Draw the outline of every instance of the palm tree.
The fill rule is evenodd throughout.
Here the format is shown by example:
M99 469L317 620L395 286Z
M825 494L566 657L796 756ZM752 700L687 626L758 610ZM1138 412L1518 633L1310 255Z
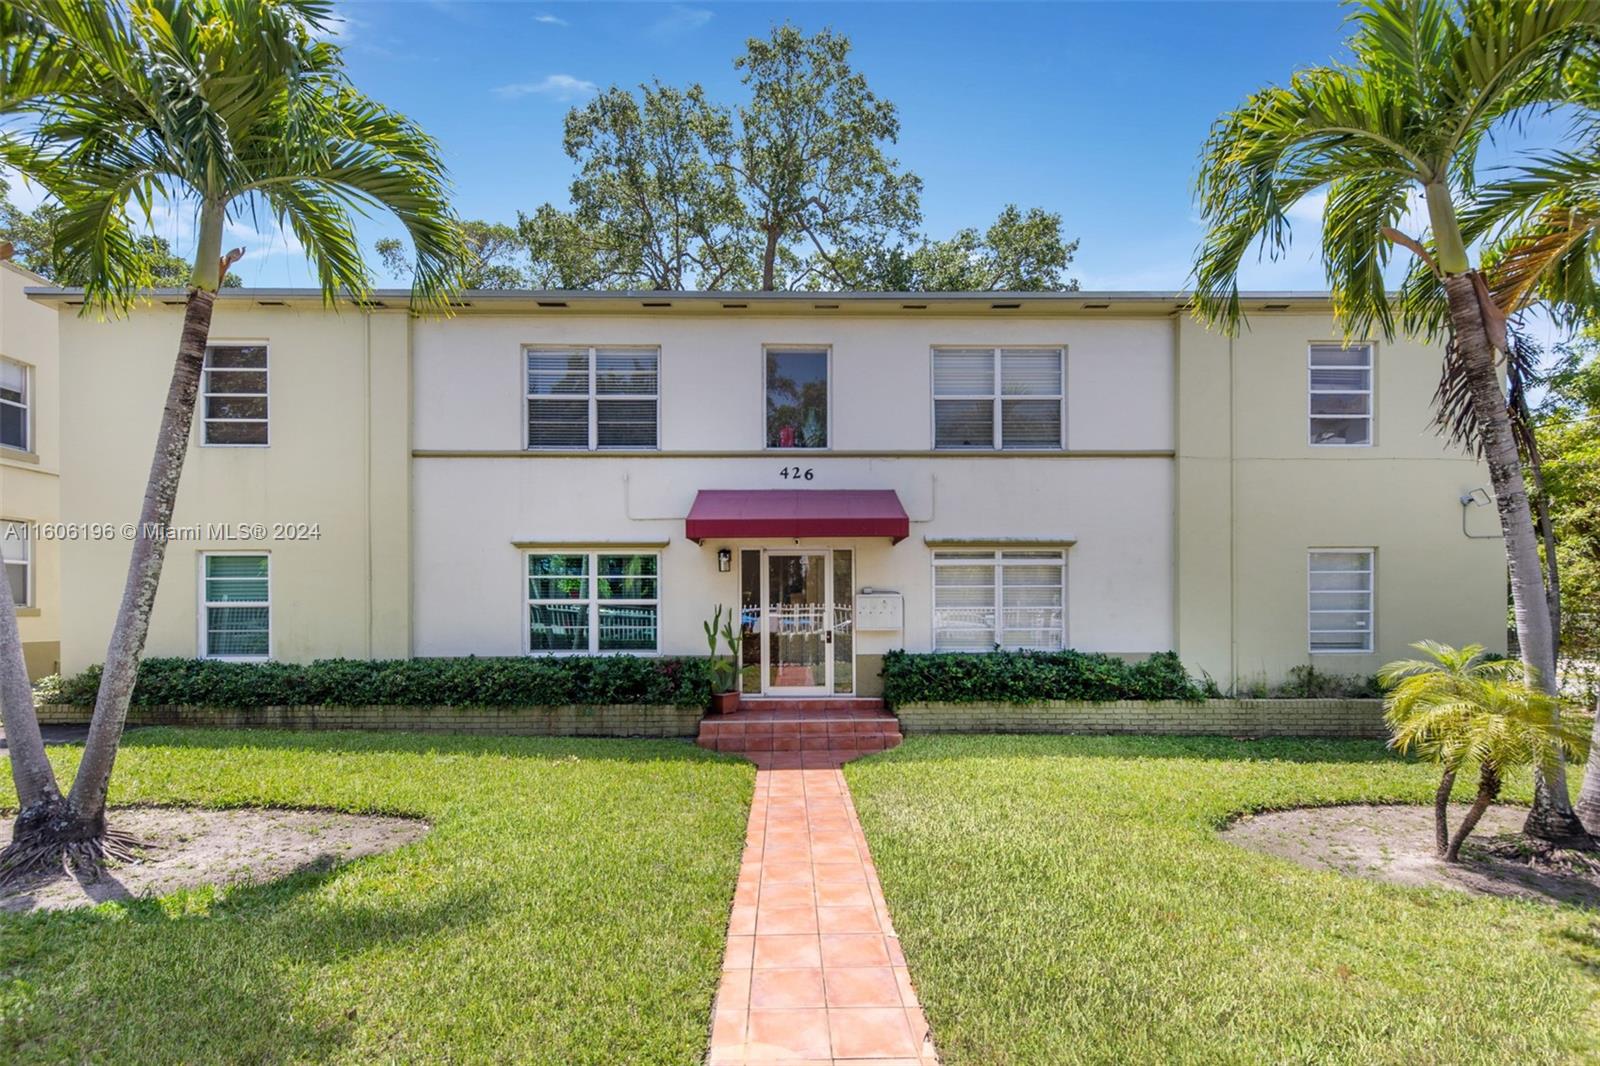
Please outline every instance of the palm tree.
M129 306L149 280L139 251L135 214L147 224L158 201L186 204L197 214L197 245L177 353L122 597L110 641L84 753L69 793L63 798L44 757L33 707L20 688L21 651L8 603L0 602L0 696L20 805L12 844L0 858L0 870L9 873L65 863L92 871L126 843L105 829L105 801L162 568L164 541L149 532L169 525L185 456L219 280L242 251L221 252L225 224L242 211L269 210L304 244L328 301L341 291L362 295L369 287L352 212L383 208L399 219L416 247L414 303L437 307L454 287L461 261L459 231L448 207L446 181L435 143L408 120L359 93L346 78L338 48L320 37L331 12L325 0L11 0L0 5L0 114L16 120L0 140L0 159L36 181L60 202L53 254L69 275L85 278L85 311L117 313Z
M1564 107L1592 122L1600 119L1594 62L1600 50L1600 1L1543 3L1526 0L1359 0L1351 16L1353 63L1301 70L1283 87L1264 88L1215 122L1203 150L1196 193L1207 228L1195 266L1195 313L1204 321L1236 331L1243 319L1237 284L1241 259L1258 242L1274 258L1289 245L1288 210L1311 193L1326 193L1321 248L1338 319L1349 336L1406 333L1449 338L1445 370L1470 410L1475 442L1488 466L1505 541L1520 650L1526 673L1545 693L1556 690L1555 646L1539 551L1505 392L1497 375L1497 354L1507 351L1505 312L1492 298L1492 281L1474 261L1472 233L1487 233L1516 213L1503 197L1488 195L1476 176L1477 155L1486 138L1510 129L1534 110ZM1563 765L1555 750L1542 764L1527 832L1545 839L1579 844L1588 838L1571 807ZM1386 290L1383 272L1396 244L1415 256L1398 303ZM1423 240L1399 231L1417 195L1426 208L1429 231ZM1592 257L1575 265L1592 279L1597 261ZM1592 280L1585 299L1594 307Z
M1581 761L1589 750L1584 729L1563 719L1560 701L1527 685L1521 663L1486 658L1481 644L1458 648L1426 640L1413 645L1429 658L1389 662L1378 675L1388 689L1385 717L1391 731L1390 745L1401 753L1415 753L1440 764L1442 775L1435 797L1436 850L1445 862L1458 862L1461 846L1500 791L1506 772L1538 761L1553 746L1573 761ZM1480 767L1476 798L1453 835L1448 830L1448 802L1459 770L1470 761Z

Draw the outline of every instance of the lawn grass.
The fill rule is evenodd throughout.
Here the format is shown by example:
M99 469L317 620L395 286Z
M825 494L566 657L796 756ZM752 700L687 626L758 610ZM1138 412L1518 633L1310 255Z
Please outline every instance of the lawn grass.
M703 1057L754 775L750 767L676 742L490 739L374 734L144 730L130 735L118 759L112 803L308 806L423 816L434 825L423 841L393 853L259 887L183 892L155 901L107 905L76 913L0 916L0 1061L15 1063L407 1062L696 1063ZM65 770L80 749L53 748L52 759ZM15 806L7 771L0 801Z
M1214 831L1235 812L1307 804L1430 800L1435 779L1429 768L1394 760L1377 743L1085 737L929 737L845 768L935 1040L949 1065L1094 1062L1541 1063L1595 1058L1600 964L1600 915L1574 908L1393 887L1312 871L1220 841ZM1513 783L1512 796L1527 801L1526 779Z

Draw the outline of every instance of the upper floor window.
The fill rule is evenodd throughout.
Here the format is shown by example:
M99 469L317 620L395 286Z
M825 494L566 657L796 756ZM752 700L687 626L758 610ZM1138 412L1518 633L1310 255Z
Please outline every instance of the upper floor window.
M766 445L770 448L828 448L828 402L829 352L824 348L766 348L765 354Z
M1064 394L1064 350L1060 348L940 348L933 352L934 447L938 449L1005 450L1056 449L1064 447L1063 428Z
M526 364L527 448L559 450L652 449L658 448L658 348L528 347L524 349Z
M9 582L15 605L19 607L32 606L33 579L32 564L32 548L28 525L22 522L0 520L0 554L3 558L3 578Z
M1315 446L1367 446L1372 444L1373 390L1373 346L1369 344L1343 346L1336 344L1312 344L1309 349L1308 367L1309 397L1309 443Z
M207 347L203 376L203 443L207 445L240 446L265 446L269 443L268 404L268 349L262 344L220 344Z
M934 646L937 651L986 652L999 647L1009 649L1060 650L1065 646L1065 554L1060 550L988 551L942 551L934 553Z
M654 652L658 649L659 556L653 553L621 553L558 551L527 554L527 651L579 653L622 652Z
M30 376L29 367L0 357L0 446L26 451L30 451Z
M211 553L202 556L202 575L200 595L201 627L201 657L249 660L264 660L270 656L270 558L267 554Z
M1308 568L1308 611L1309 651L1314 652L1371 652L1373 648L1374 616L1374 551L1370 549L1310 550Z

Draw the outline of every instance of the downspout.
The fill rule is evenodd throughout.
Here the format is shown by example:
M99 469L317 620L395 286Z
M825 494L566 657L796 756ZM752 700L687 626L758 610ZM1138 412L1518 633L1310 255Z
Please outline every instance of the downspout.
M374 599L373 536L372 426L373 385L372 366L371 310L363 307L364 339L364 363L365 391L363 444L364 448L365 520L366 533L365 550L365 569L366 659L372 660L374 647Z
M1237 429L1236 406L1236 337L1230 333L1228 340L1228 366L1229 396L1228 409L1229 435L1229 498L1228 502L1229 534L1229 596L1230 692L1237 692L1239 680L1237 618L1238 597L1237 500Z

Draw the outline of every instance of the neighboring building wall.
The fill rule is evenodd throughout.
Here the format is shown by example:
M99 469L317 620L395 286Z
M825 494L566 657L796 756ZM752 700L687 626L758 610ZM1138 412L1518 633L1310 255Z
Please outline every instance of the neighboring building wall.
M1205 332L1188 318L1176 322L1180 350L1178 376L1178 648L1191 668L1204 669L1225 686L1281 681L1293 667L1306 664L1331 673L1370 674L1386 661L1410 655L1409 643L1426 638L1505 649L1505 566L1493 508L1474 508L1467 518L1469 531L1489 539L1470 539L1462 533L1461 495L1487 485L1487 468L1451 447L1432 431L1430 400L1440 372L1440 349L1407 341L1376 342L1373 445L1369 447L1316 447L1307 442L1307 349L1310 342L1340 339L1329 317L1256 312L1236 340ZM1375 637L1371 653L1310 653L1307 620L1307 553L1311 548L1375 548Z
M28 368L30 440L26 451L0 445L0 519L23 524L32 532L59 519L60 425L60 390L56 310L29 301L24 292L26 287L44 284L44 280L8 261L0 261L0 356ZM57 671L61 653L60 542L35 535L28 547L31 560L31 604L19 608L18 622L29 675L35 678ZM19 546L0 540L0 553L13 558Z
M169 543L146 651L149 655L196 655L200 558L205 551L267 551L271 557L272 657L295 662L328 657L403 657L410 653L409 327L406 312L265 308L235 298L219 301L210 335L214 342L251 341L269 344L269 447L200 447L198 418L183 473L174 526L263 524L268 535L238 539L208 535ZM74 316L72 307L62 309L63 390L63 465L62 517L66 522L123 524L136 521L181 327L182 307L156 305L112 322ZM125 578L130 542L120 536L108 541L75 541L64 545L62 654L64 670L74 671L102 659ZM283 524L316 525L316 539L278 538L273 527Z
M857 550L855 586L899 590L905 597L905 632L862 632L856 652L863 686L876 680L875 657L892 647L932 648L931 553L923 537L1020 537L1077 539L1067 556L1068 630L1073 647L1140 654L1172 648L1172 346L1170 326L1160 317L1100 321L1074 317L1032 318L700 317L649 315L473 316L415 323L415 654L518 654L524 645L521 543L578 546L598 542L666 545L662 552L662 652L693 654L705 649L700 623L718 603L737 604L740 574L717 572L716 549L786 546L779 542L689 543L682 524L698 489L796 488L779 474L786 465L814 470L804 489L893 488L913 520L907 541L811 542ZM660 452L553 457L525 451L523 344L659 345L660 349ZM935 345L1065 345L1067 373L1067 454L933 452L930 354ZM764 449L763 344L828 346L832 352L830 449Z

